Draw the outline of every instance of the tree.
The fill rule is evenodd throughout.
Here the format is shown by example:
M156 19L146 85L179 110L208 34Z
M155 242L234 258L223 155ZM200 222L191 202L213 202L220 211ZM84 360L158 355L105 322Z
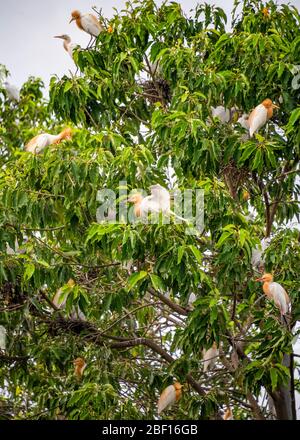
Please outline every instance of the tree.
M79 74L51 79L49 105L42 97L41 82L31 79L23 86L21 104L15 105L2 98L0 105L2 140L0 183L0 265L1 323L7 331L6 349L0 353L2 394L0 410L2 418L133 419L152 419L157 417L157 400L164 388L176 381L184 385L181 400L161 415L167 419L220 419L228 406L232 409L235 419L296 419L295 395L300 385L293 375L297 365L292 344L297 332L295 325L300 313L298 275L300 267L299 231L291 222L299 221L299 184L298 180L300 128L299 88L295 79L300 41L300 16L295 7L256 0L236 1L231 31L226 30L227 17L222 9L200 3L188 18L178 3L164 3L158 7L153 0L127 2L126 10L115 15L109 22L102 18L106 30L99 35L93 48L75 50L74 57ZM164 187L204 191L205 228L200 234L187 234L187 223L164 223L162 217L156 224L96 222L97 191L107 187L119 196L119 190L146 189L157 182ZM292 312L289 325L285 325L272 301L267 301L255 279L258 275L251 263L251 255L263 237L271 238L262 263L287 290L292 300ZM272 118L251 140L235 118L226 124L211 116L211 106L221 105L248 113L266 97L281 105ZM40 156L22 152L22 145L34 135L45 130L57 132L66 125L74 125L73 141L47 148ZM211 371L203 372L202 350L210 348L215 341L219 349L217 363ZM83 357L87 366L80 381L74 374L73 360ZM66 302L64 307L52 299L59 288ZM191 307L187 301L192 292L198 298ZM75 309L85 314L83 320L74 315ZM14 252L16 238L20 247Z

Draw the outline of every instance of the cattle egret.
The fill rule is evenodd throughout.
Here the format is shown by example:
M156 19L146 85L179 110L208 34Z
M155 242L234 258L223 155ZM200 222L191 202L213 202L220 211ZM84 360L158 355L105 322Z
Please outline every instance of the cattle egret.
M272 274L266 273L260 278L256 279L256 281L260 281L264 283L263 286L263 290L268 299L272 299L277 307L279 308L281 315L285 315L288 313L290 304L290 299L287 293L283 287L278 283L273 281L273 277Z
M166 214L170 212L170 196L167 190L159 185L154 185L150 187L151 192L151 196L143 197L140 193L136 193L129 197L128 201L134 203L134 213L136 217L147 217L149 213L157 213L161 212Z
M72 17L69 23L70 23L75 20L78 27L82 30L89 34L91 37L88 45L88 47L93 37L97 37L104 29L102 25L98 20L96 16L90 13L81 14L79 10L74 10L71 14Z
M74 366L75 364L74 374L76 375L77 379L81 379L83 375L84 370L86 367L86 363L84 359L80 357L77 357L73 362Z
M160 396L158 403L158 414L172 406L173 404L181 398L182 392L182 386L179 382L175 382L174 384L169 386L165 388Z
M132 202L134 205L134 213L136 217L147 218L149 213L156 214L160 212L164 214L168 215L172 214L178 219L182 221L187 222L187 220L179 216L173 212L170 208L170 195L168 191L164 188L160 184L150 186L151 195L149 196L143 197L140 193L136 193L129 197L128 202Z
M64 48L73 59L73 50L77 46L71 43L71 38L66 34L62 34L64 35L59 35L54 37L54 38L58 38L63 40L63 46Z
M205 373L209 370L207 369L213 369L217 361L217 357L219 356L219 350L217 347L217 345L215 341L212 346L212 347L207 350L204 349L202 352L203 360L203 369Z
M192 292L189 296L188 301L188 306L191 311L194 307L193 304L197 299L196 295Z
M256 107L254 109L250 114L248 119L249 125L249 131L250 137L253 137L253 134L258 131L261 127L265 125L268 120L273 117L273 109L275 108L279 108L278 106L272 103L271 99L265 99L263 102Z
M8 83L10 82L5 81L3 84L7 94L9 100L19 102L20 100L20 94L18 89L15 85Z
M271 239L270 237L266 238L263 238L260 243L261 244L257 246L253 249L252 250L251 263L254 270L259 270L257 271L262 272L264 268L265 260L263 255L270 243Z
M236 108L234 107L233 107L230 109L226 108L223 106L219 106L215 107L211 107L211 110L213 118L217 118L223 123L227 123L231 121L235 112L236 112Z
M59 309L64 309L66 305L68 294L71 292L66 292L64 288L59 288L55 294L52 300L52 303ZM78 308L80 307L72 307L72 310L70 316L73 319L78 319L85 320L85 316L83 312ZM72 289L75 285L75 281L72 279L68 279L70 280L66 283L67 288Z
M25 147L25 150L34 154L38 154L46 147L53 144L59 144L61 141L66 140L70 140L72 136L72 132L70 128L67 128L57 135L52 135L47 133L43 133L41 134L36 136L27 143Z
M233 414L231 408L228 407L225 412L223 418L225 420L233 420Z
M28 239L27 237L23 237L23 242L20 248L17 238L15 238L14 249L12 247L11 248L7 242L6 243L6 251L7 255L10 255L25 254L27 250L21 247L23 246L27 243Z
M7 334L6 328L2 325L0 325L0 350L5 351L6 347L6 332Z

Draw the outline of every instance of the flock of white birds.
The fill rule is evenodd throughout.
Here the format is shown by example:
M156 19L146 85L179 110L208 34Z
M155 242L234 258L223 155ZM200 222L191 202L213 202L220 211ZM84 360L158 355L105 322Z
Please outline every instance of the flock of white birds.
M150 196L144 197L138 193L132 195L128 201L134 204L134 212L137 217L147 217L149 213L175 214L170 208L170 196L168 191L160 185L152 185ZM274 108L279 108L269 99L265 99L248 114L244 113L236 121L248 132L250 138L261 129L272 116ZM283 316L289 312L290 301L288 295L280 284L273 282L272 274L264 274L259 280L264 282L263 288L266 296L274 301ZM67 128L57 135L42 133L36 136L26 144L25 150L34 154L39 154L49 145L57 144L64 140L71 140L72 133L71 128ZM89 13L83 14L76 10L71 13L70 23L75 21L79 28L89 34L91 38L88 47L93 39L105 30L103 26L95 16ZM158 401L158 415L180 399L183 387L178 381L171 385L164 389ZM230 109L223 106L211 107L211 117L218 119L223 123L228 123L232 121L234 115L239 113L235 106ZM219 349L214 341L212 347L202 353L204 373L214 368L219 356ZM271 239L263 239L260 247L253 250L252 257L253 268L259 271L264 267L264 261L263 254ZM8 99L16 103L20 103L20 92L16 86L6 81L3 84ZM52 301L57 310L65 308L67 296L63 290L59 288ZM63 34L54 37L63 40L63 46L70 56L73 57L73 51L76 46L72 43L69 35ZM76 377L81 377L86 364L82 358L78 358L74 361ZM0 325L0 349L5 350L6 329ZM85 319L83 313L77 308L72 308L71 317L78 319ZM188 300L188 306L191 310L198 297L192 292ZM230 421L233 417L231 409L227 408L223 418ZM75 284L73 280L69 280L67 287L72 288ZM108 32L114 31L109 26Z

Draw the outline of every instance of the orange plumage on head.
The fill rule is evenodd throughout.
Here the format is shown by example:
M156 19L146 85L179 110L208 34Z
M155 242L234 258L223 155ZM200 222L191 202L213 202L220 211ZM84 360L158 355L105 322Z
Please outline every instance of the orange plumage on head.
M262 10L262 12L264 16L264 17L268 18L269 16L269 9L266 7L265 6Z
M77 10L75 10L71 12L72 19L75 20L80 18L81 16L80 12Z
M268 98L262 101L262 105L266 108L267 112L267 116L269 120L273 115L273 109L275 108L279 108L278 106L273 103L271 99Z
M70 140L72 136L72 129L69 127L68 127L64 129L61 134L63 139L65 139Z
M78 27L82 30L83 30L83 28L81 22L81 15L80 11L76 10L74 10L73 12L72 10L71 17L72 17L69 23L70 23L75 20Z
M269 273L264 273L263 276L255 280L257 281L261 281L264 283L263 286L263 290L265 294L269 299L271 296L269 288L269 283L273 281L273 275Z

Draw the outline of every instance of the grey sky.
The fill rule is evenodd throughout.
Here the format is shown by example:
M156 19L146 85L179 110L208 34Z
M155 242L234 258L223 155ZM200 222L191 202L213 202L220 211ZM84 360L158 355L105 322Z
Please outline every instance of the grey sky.
M0 63L5 64L11 73L10 81L19 86L31 75L42 77L47 86L52 74L62 75L70 69L74 72L74 65L71 59L62 47L62 40L54 39L53 35L68 33L75 44L79 44L85 47L89 40L89 36L78 29L74 22L69 24L71 10L78 9L82 12L91 12L91 6L102 7L104 15L109 18L115 14L113 8L120 10L125 6L125 0L116 0L112 1L96 0L0 0L1 11L0 16ZM232 8L233 0L206 0L206 2L222 7L228 15ZM199 0L183 0L180 2L186 12L195 7ZM300 0L291 0L291 3L300 8ZM288 3L288 1L279 1L279 3Z

